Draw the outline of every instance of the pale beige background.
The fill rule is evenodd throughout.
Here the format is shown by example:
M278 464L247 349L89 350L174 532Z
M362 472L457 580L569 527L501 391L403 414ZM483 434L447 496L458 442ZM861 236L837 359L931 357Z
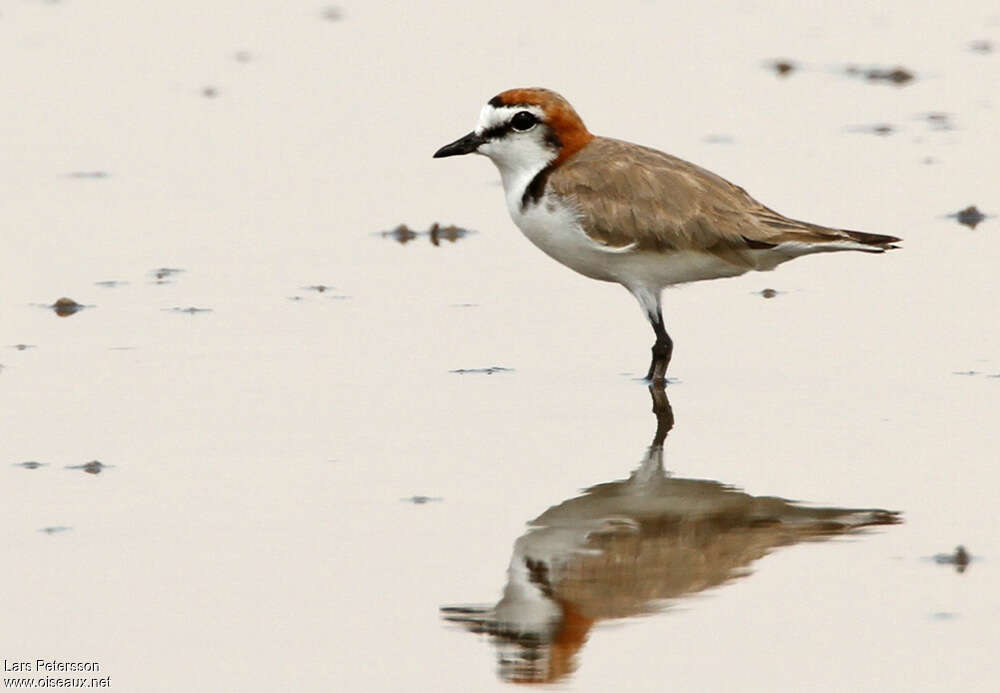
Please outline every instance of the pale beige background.
M495 600L512 547L525 522L589 485L627 476L653 433L647 392L630 377L644 372L652 335L627 292L574 275L533 249L506 217L495 171L485 159L431 160L433 150L470 130L483 101L505 88L543 84L567 95L593 131L656 146L714 169L789 216L905 237L905 250L886 255L806 258L774 272L676 289L665 298L666 321L676 342L671 399L678 418L666 463L678 473L815 503L902 509L907 523L851 540L790 547L758 563L753 576L676 605L666 613L595 631L580 655L581 669L563 685L574 690L997 690L996 522L1000 331L997 316L998 219L972 231L943 216L971 203L998 213L1000 11L993 2L777 2L343 3L341 21L324 20L322 2L30 2L0 3L0 92L4 101L0 174L0 431L3 616L2 657L99 660L118 691L413 690L455 691L500 689L489 644L439 622L439 605ZM404 223L420 229L438 220L479 231L454 245L397 244L371 234ZM845 63L908 66L919 78L902 89L845 77ZM983 557L962 577L925 559L959 543ZM64 295L97 307L63 320L36 306ZM762 65L786 55L805 69L781 80ZM162 265L187 270L169 285L150 284L149 271ZM114 466L97 477L63 468L95 458ZM458 376L448 370L495 365L516 369L509 374ZM947 111L956 129L936 132L920 116ZM884 139L850 129L885 122L898 130ZM444 498L424 506L399 502L414 493ZM342 301L299 287L332 284ZM105 180L67 178L75 171L107 171ZM195 316L164 311L189 305L214 309ZM977 39L993 40L992 55L967 49ZM27 459L50 464L33 472L12 465ZM770 301L753 294L767 286L785 292ZM94 284L110 278L130 283L110 290Z

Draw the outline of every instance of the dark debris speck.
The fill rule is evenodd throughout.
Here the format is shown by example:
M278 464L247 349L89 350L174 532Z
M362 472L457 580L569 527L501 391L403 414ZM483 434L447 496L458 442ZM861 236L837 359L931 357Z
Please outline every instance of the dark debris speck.
M958 573L964 573L973 559L973 558L964 545L959 545L953 552L936 554L932 559L937 563L941 565L953 565Z
M956 129L948 113L942 112L930 112L923 114L922 117L934 131L950 131Z
M413 496L401 499L401 501L416 504L426 504L432 502L439 502L444 499L440 497L432 497L421 495L415 495Z
M202 308L191 306L188 307L171 307L173 308L163 309L170 312L193 315L210 312L213 312L213 309L207 308Z
M427 232L429 238L433 245L439 245L441 240L443 239L453 243L469 234L469 230L452 225L444 226L434 223Z
M166 283L171 278L184 272L184 270L177 268L162 267L150 271L150 276L158 283Z
M82 466L83 471L90 474L98 474L107 466L99 461L95 460Z
M39 531L49 535L51 535L68 531L72 528L71 527L65 526L48 526L40 529Z
M948 216L956 219L960 223L974 230L977 225L984 221L989 216L982 213L975 205L971 205L963 209Z
M443 240L453 243L474 232L468 229L452 225L442 225L434 222L427 231L417 231L410 228L405 224L401 224L391 230L379 232L382 237L393 239L404 245L422 235L426 235L433 245L439 246Z
M53 310L59 317L68 317L82 310L87 307L68 297L61 297L48 307Z
M887 68L870 68L864 71L864 76L869 81L890 83L899 86L905 85L915 79L915 74L911 71L901 67Z
M335 287L330 285L320 284L315 285L312 285L301 287L302 290L314 292L318 294L322 294L325 299L332 300L343 300L350 299L352 296L335 293ZM303 301L303 297L299 296L290 297L290 300Z
M773 61L768 64L769 68L773 70L779 77L787 77L794 71L797 69L797 65L793 61L785 59L779 59Z
M496 373L511 372L515 369L496 366L490 366L492 367L465 369L456 369L449 371L450 373L461 374L480 374L491 375Z
M869 134L873 134L880 137L885 137L891 135L896 129L893 125L885 123L877 123L877 124L857 126L847 128L851 132Z
M417 232L412 230L405 224L400 224L392 230L381 232L381 236L392 238L402 244L404 244L416 238L418 234Z
M104 470L111 466L107 465L98 460L93 460L81 465L73 465L65 467L71 470L81 470L89 474L95 475L99 474Z

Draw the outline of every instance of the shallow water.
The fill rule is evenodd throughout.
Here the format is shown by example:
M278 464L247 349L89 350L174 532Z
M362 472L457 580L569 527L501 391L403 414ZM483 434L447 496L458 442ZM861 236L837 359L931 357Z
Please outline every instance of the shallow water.
M572 690L996 690L996 522L1000 331L997 314L1000 14L990 3L839 3L834 6L627 3L479 8L462 3L337 5L273 2L152 5L22 2L0 9L0 87L13 107L5 111L0 322L5 616L0 648L6 660L97 661L117 691L496 690L513 669ZM664 313L676 345L668 394L675 421L663 447L663 477L649 448L657 423L643 383L651 332L627 292L574 275L532 248L507 219L495 169L481 158L431 160L433 150L469 130L482 103L500 90L529 83L553 87L571 99L593 131L656 146L715 170L790 217L904 237L904 249L881 256L849 254L802 259L771 272L669 290ZM554 565L545 582L564 626L526 669L499 634L472 636L455 615L488 614L510 584L507 568L525 545ZM592 506L593 488L618 490L636 469L647 484L673 489L654 522L628 506ZM902 523L857 529L804 521L817 508L899 511ZM784 498L762 515L719 514L719 501ZM913 72L902 86L848 74L847 65ZM962 544L973 557L963 573L933 558ZM988 217L972 229L950 216L974 204ZM427 234L435 223L475 231L455 239ZM65 296L85 307L62 318L50 307ZM404 225L420 234L404 244L381 234ZM780 77L769 63L791 59L797 68Z

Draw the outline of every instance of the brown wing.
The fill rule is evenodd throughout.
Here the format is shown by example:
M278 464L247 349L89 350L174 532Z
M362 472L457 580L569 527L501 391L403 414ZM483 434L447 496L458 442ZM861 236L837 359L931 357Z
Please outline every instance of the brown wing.
M699 250L713 253L734 264L752 267L757 263L750 250L772 247L787 241L810 244L850 241L872 246L872 250L881 251L898 238L827 228L787 218L757 202L742 189L711 172L676 157L648 148L600 136L560 166L547 181L554 191L576 201L584 230L594 240L612 247L623 247L635 243L640 248L660 251Z

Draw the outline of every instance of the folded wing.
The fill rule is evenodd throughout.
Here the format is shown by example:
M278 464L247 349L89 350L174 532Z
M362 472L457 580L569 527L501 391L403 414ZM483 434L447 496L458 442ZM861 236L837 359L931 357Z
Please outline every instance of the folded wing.
M594 240L613 248L631 247L659 252L694 250L711 253L732 264L746 268L767 269L789 258L808 253L842 250L882 252L901 239L892 236L829 228L788 218L759 203L739 187L705 169L656 150L608 138L595 138L589 145L561 165L548 182L556 193L574 200L585 232Z

